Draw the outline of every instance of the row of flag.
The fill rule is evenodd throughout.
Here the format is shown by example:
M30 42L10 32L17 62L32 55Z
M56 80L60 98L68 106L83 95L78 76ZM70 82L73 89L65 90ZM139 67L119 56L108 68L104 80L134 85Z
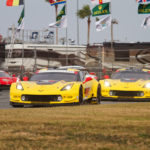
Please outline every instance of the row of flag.
M91 0L92 5L93 3L94 8L92 10L92 16L96 16L105 15L111 14L110 9L110 4L111 0ZM138 14L150 14L150 0L137 0L135 1L139 4L138 7ZM100 19L101 20L96 21L95 26L96 24L96 29L97 31L101 31L106 28L110 26L111 24L112 19L111 16L107 16ZM148 17L145 17L143 22L142 23L142 27L146 28L146 27L150 26L150 16L146 16Z
M91 0L92 6L93 4L92 15L93 17L97 16L108 15L105 17L101 18L95 23L97 32L98 31L101 31L107 27L111 25L111 21L112 19L110 15L111 14L110 10L110 6L111 0ZM62 28L66 28L67 26L67 20L66 13L65 8L66 10L66 6L65 4L60 12L56 18L56 22L54 23L49 24L49 27L54 27L58 28L58 27ZM149 14L150 12L150 0L135 0L138 4L139 2L138 10L138 14ZM7 0L6 3L7 6L15 6L24 5L24 0ZM18 21L18 30L23 29L24 27L24 7L21 13L20 17ZM49 1L51 5L52 6L64 3L64 4L66 3L66 0L49 0ZM143 28L144 27L150 26L150 16L146 16L142 24Z
M7 6L15 6L24 5L24 0L7 0L6 3ZM66 3L66 0L49 0L49 1L51 5L51 6L60 4L65 3Z
M110 4L111 0L91 0L91 2L94 7L92 10L92 16L97 16L110 14ZM65 4L56 18L56 22L54 23L49 24L49 27L53 27L58 28L58 27L62 28L66 28L67 26L67 20L66 13L65 8L66 10L66 6ZM96 21L96 27L97 31L100 31L105 28L109 25L110 25L111 21L111 17L109 16L105 18L102 18L104 19L98 21L97 23ZM58 4L65 3L65 1L63 0L49 0L49 1L52 6Z
M54 23L52 23L48 26L51 27L58 28L58 27L62 28L66 28L67 27L67 23L66 10L65 12L66 7L65 4L64 6L56 18L56 22ZM21 31L19 30L24 29L24 16L25 12L24 7L19 18L18 23L18 31ZM6 3L7 6L15 6L24 5L24 0L7 0ZM52 6L60 4L66 3L66 0L49 0L49 1L51 5Z
M91 0L92 3L94 7L92 10L92 16L94 16L105 15L110 14L110 1L112 0ZM66 6L64 4L64 6L56 18L56 22L54 23L49 24L49 27L54 27L58 28L58 27L62 28L66 28L67 26L67 19L65 10ZM102 26L102 29L106 28L107 25L110 24L111 20L111 17L107 17L107 18L102 19L102 22L100 19L99 23L100 21L99 25L97 22L96 28L97 26L97 31L98 31L102 30L100 29ZM52 6L56 3L53 2L51 2L55 0L49 0ZM56 0L54 1L56 2L58 1ZM101 22L101 26L100 24ZM61 0L58 0L59 1Z

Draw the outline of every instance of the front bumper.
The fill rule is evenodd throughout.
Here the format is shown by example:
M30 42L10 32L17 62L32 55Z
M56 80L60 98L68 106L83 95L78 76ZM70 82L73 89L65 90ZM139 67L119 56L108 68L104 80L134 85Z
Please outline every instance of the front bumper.
M14 106L41 106L39 107L43 106L41 107L55 106L68 106L80 104L76 102L72 103L59 103L55 104L51 103L53 104L49 103L25 103L11 102L10 100L10 105L12 106L16 105Z
M102 99L105 100L112 100L127 101L149 101L150 99L150 91L149 89L143 90L144 89L131 90L127 90L115 89L115 90L111 88L112 89L103 89L101 95L102 93Z
M35 105L39 104L40 105L45 105L49 104L47 105L55 104L53 105L61 104L74 103L78 103L79 101L79 97L77 93L74 93L74 94L65 92L61 93L57 94L59 93L43 94L29 94L18 92L19 93L15 92L11 92L10 95L10 102L11 102L27 105ZM63 98L60 100L57 98L59 97L61 96ZM26 97L25 99L21 96L25 96Z
M150 98L138 98L124 97L116 97L118 98L110 97L102 97L102 100L105 101L114 101L127 102L131 102L129 101L134 102L149 102L150 100Z

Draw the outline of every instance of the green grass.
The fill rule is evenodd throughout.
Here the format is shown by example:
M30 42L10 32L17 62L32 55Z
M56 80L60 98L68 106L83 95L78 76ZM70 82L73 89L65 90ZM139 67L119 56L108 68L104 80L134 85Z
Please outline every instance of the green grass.
M130 104L94 105L71 106L61 107L52 107L30 108L0 110L0 150L39 150L45 149L60 150L94 150L150 150L150 103L132 103Z

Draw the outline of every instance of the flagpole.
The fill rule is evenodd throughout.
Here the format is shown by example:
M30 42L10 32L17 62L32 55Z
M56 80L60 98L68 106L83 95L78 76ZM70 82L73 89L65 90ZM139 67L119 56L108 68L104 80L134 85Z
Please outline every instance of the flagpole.
M58 28L56 28L56 45L58 45ZM58 11L58 4L55 5L55 11L56 17L57 19ZM57 20L56 19L56 21L57 21Z
M114 55L114 39L113 26L114 24L118 24L117 20L112 18L111 23L111 50ZM112 5L110 5L110 11L112 14ZM112 60L112 70L113 68L113 58ZM112 4L112 2L109 3Z
M21 76L23 79L23 70L24 66L23 68L24 64L24 27L22 30L22 59L21 72ZM25 0L24 1L24 19L25 17Z
M66 67L68 64L68 28L67 30L68 26L68 19L67 17L67 21L66 32ZM66 18L67 16L67 0L66 2Z
M79 19L77 14L77 45L79 45ZM77 13L79 9L79 1L77 0Z
M112 22L113 18L111 21L111 49L113 52L113 23ZM110 6L110 13L112 10L111 5ZM111 2L109 3L111 4Z

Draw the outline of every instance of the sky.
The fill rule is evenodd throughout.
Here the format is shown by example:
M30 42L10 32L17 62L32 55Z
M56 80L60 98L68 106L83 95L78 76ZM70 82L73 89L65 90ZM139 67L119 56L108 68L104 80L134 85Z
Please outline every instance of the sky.
M111 14L112 18L117 20L118 24L114 26L114 40L117 42L149 42L150 38L150 28L145 29L141 27L143 20L147 15L140 15L137 13L138 9L138 5L135 1L137 0L111 0ZM25 29L42 30L49 29L48 24L55 22L55 10L54 6L50 6L50 4L45 2L45 0L25 0L26 7L25 18ZM0 32L5 38L7 35L7 31L8 27L11 27L13 23L17 27L17 22L21 13L23 6L13 7L6 7L6 0L0 0ZM77 14L76 16L77 8L77 0L67 0L67 14L68 20L67 37L76 41L77 41ZM91 20L90 44L106 42L110 42L111 38L111 32L109 27L104 30L98 33L95 28L95 18L97 17L92 17ZM79 44L87 44L87 19L79 19ZM89 4L92 10L91 0L78 0L79 4L79 9L81 9L84 5ZM59 29L59 38L66 37L66 29ZM60 11L64 4L60 4L58 8ZM105 16L105 15L98 17L101 18ZM53 29L50 30L56 31Z

